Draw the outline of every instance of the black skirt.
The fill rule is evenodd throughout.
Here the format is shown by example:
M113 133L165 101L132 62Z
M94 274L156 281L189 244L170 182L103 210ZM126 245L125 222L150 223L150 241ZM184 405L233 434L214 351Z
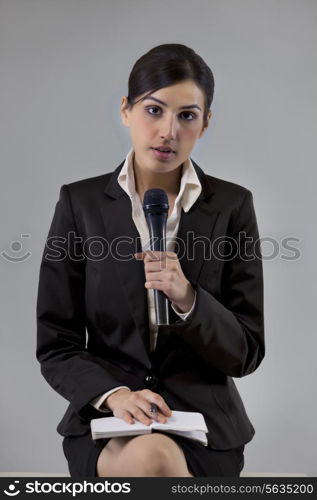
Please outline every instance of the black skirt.
M179 444L183 451L188 466L193 473L195 477L221 477L226 476L235 477L239 477L244 465L244 446L227 450L215 450L205 446L195 441L179 436L165 433L167 436L173 439ZM71 477L97 477L97 473L96 468L99 455L103 448L111 438L92 440L91 434L87 434L83 436L68 436L63 439L63 446L64 454L68 462L68 466Z

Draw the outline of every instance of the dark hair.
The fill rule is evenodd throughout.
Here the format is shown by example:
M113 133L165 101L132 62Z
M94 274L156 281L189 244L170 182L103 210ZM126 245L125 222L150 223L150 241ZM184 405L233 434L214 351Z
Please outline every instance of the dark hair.
M145 93L150 93L160 89L188 79L193 80L202 91L205 97L205 103L203 119L204 125L207 125L207 118L213 98L214 90L214 78L211 70L201 57L193 49L181 44L168 43L154 47L138 59L135 63L131 71L128 82L128 104L131 108L136 102L137 97Z

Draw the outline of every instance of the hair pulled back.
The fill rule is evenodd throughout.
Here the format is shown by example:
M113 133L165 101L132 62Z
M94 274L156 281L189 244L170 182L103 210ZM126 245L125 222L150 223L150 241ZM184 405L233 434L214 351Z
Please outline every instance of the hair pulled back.
M130 108L137 102L137 98L145 93L149 94L157 90L186 80L190 80L194 81L204 94L204 107L203 122L205 127L207 124L207 118L213 98L214 92L214 79L212 71L202 58L193 49L182 44L170 43L156 46L139 58L135 63L131 71L128 82L128 104Z

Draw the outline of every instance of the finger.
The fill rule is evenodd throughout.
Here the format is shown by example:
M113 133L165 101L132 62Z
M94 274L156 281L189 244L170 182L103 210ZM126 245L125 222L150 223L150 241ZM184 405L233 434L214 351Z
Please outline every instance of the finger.
M148 251L142 252L138 252L134 253L134 258L135 256L136 260L144 260L144 262L153 262L161 260L161 258L160 254L166 252L162 252L149 250Z
M114 411L113 414L115 417L123 419L126 423L130 424L134 424L135 422L132 416L129 411L121 409L116 411Z
M135 406L133 410L131 410L132 413L134 417L135 418L142 423L148 426L149 425L152 423L152 419L148 416L146 411L144 411L139 407Z
M167 252L155 251L150 250L145 252L144 262L156 262L162 260L163 260L167 257L165 255L166 253Z
M166 260L158 260L160 261L154 260L156 261L150 260L152 261L144 262L144 268L146 272L149 271L158 271L162 269L163 267L164 269L167 267L166 262Z
M150 414L152 415L152 418L161 423L167 423L168 419L168 416L164 415L160 410L159 408L158 411L154 413Z
M173 261L178 260L178 257L176 253L175 252L167 251L166 254L166 258Z
M150 272L146 272L146 280L147 282L158 281L162 282L163 281L167 281L166 277L164 272L160 271L152 271Z
M171 272L169 268L167 267L166 262L167 261L159 261L154 263L155 262L146 263L144 267L145 274L147 275L148 273L157 272Z
M166 417L170 417L172 413L172 411L167 404L163 398L158 394L149 390L144 390L147 392L146 397L149 403L155 403L162 414L168 416ZM150 409L150 404L149 407Z
M145 414L149 416L152 419L161 423L166 423L167 419L167 417L161 413L160 408L157 406L156 405L157 411L155 412L151 412L152 405L152 401L150 404L148 401L143 401L142 406L142 408Z
M145 283L145 287L148 289L155 289L163 291L165 293L167 293L169 286L169 285L165 283L167 282L155 280L150 280L152 281L146 281Z
M152 250L144 252L146 261L165 260L175 261L178 260L178 256L175 252L165 251L157 251Z
M132 392L131 397L130 395L129 401L125 401L125 408L120 408L114 412L114 416L121 418L125 421L130 424L134 423L134 419L135 419L146 425L150 425L153 421L147 417L140 407L140 403L142 403L142 399L140 397L136 392Z
M145 256L145 252L136 252L138 253L134 253L134 257L138 260L143 260Z
M150 412L149 413L150 407L149 401L145 400L145 396L149 396L150 391L146 390L132 392L130 399L129 404L130 402L129 410L134 417L139 421L146 425L152 424L152 416Z

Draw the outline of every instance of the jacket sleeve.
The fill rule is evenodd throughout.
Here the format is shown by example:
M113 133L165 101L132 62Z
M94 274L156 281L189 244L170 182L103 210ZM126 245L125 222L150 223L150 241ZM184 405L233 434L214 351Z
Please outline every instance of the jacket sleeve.
M195 307L190 319L182 323L178 322L174 325L176 333L201 357L211 366L230 376L241 377L251 373L259 366L265 354L264 337L263 294L263 273L261 252L257 222L253 204L252 194L248 189L237 214L232 219L230 238L232 246L238 250L232 258L225 260L221 280L221 293L219 299L205 289L197 282L189 279L197 293Z
M78 414L84 418L92 416L96 411L90 403L91 400L115 387L125 385L116 372L115 368L110 362L91 355L86 348L85 295L85 260L83 252L78 252L78 247L72 248L69 236L72 232L78 235L67 186L63 185L60 191L60 196L56 206L54 215L46 242L40 269L37 302L37 337L36 356L41 366L41 373L52 388L71 403Z

